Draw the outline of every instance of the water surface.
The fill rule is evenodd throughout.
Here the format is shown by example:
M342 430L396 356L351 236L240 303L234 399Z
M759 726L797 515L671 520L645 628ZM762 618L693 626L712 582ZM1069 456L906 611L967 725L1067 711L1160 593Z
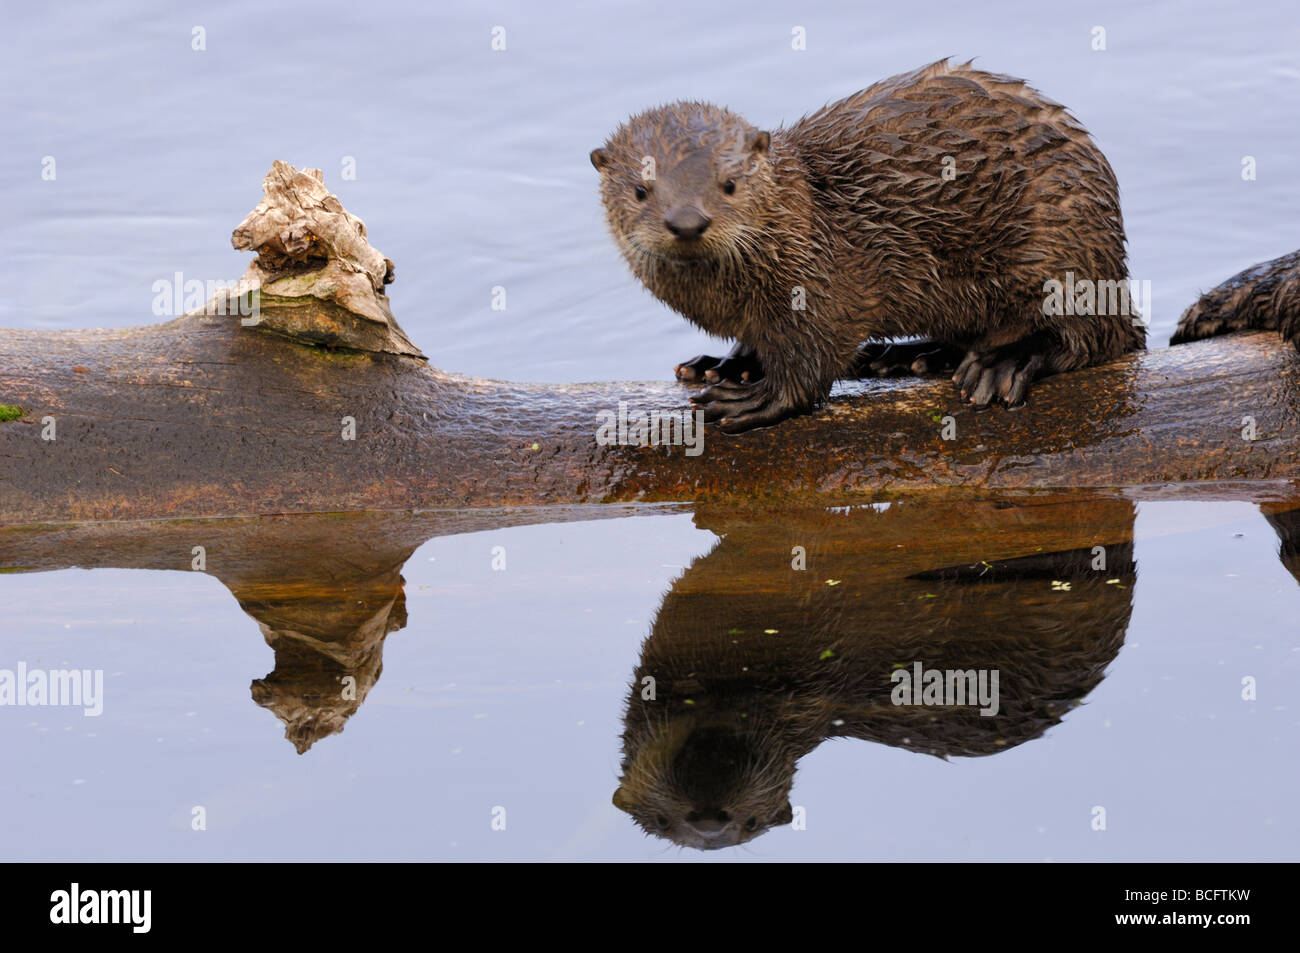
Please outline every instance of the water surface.
M0 782L0 806L24 823L5 826L0 851L8 858L477 858L1290 859L1300 842L1294 814L1300 654L1295 511L1236 503L1017 500L953 505L903 503L814 511L657 508L190 522L2 531L0 586L7 631L0 666L103 668L104 714L91 718L72 708L0 708L0 734L10 767ZM688 711L701 731L790 698L858 736L804 740L789 799L806 826L777 826L740 847L705 853L644 832L610 802L621 778L621 737L632 720L659 716L627 702L647 671L659 675L665 723ZM930 667L1001 669L1001 712L992 718L956 708L903 710L888 701L890 671L918 660ZM688 759L678 764L686 792L717 780ZM192 545L206 545L207 572L190 570ZM356 678L360 703L341 698L341 677ZM193 807L206 809L207 830L191 830ZM1257 698L1243 701L1243 678L1256 679ZM805 570L792 569L793 547L805 547ZM1106 830L1093 830L1095 807L1106 809ZM496 809L505 808L505 830L492 829Z

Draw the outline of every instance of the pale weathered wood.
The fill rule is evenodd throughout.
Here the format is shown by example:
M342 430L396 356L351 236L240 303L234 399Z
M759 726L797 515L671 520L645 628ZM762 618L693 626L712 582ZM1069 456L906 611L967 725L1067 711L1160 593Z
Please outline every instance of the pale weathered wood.
M345 210L340 200L326 189L319 169L299 170L277 159L263 182L264 198L233 231L232 247L257 253L235 289L219 293L204 307L209 313L243 314L245 325L276 331L307 343L409 355L423 356L395 322L384 287L394 279L394 263L368 244L364 222Z

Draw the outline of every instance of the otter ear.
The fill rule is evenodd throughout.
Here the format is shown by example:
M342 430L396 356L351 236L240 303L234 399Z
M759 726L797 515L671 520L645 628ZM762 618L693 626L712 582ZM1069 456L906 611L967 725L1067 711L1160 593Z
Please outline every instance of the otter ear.
M591 151L590 155L590 159L594 167L600 171L604 171L610 163L610 157L607 151L603 148L598 148Z
M615 807L626 813L631 813L631 803L624 793L623 787L620 785L614 793L612 801Z
M792 807L788 801L783 809L773 820L774 826L779 826L791 823L793 818Z
M765 154L768 150L770 146L770 133L766 131L760 131L753 136L749 143L749 147L750 151L756 154Z

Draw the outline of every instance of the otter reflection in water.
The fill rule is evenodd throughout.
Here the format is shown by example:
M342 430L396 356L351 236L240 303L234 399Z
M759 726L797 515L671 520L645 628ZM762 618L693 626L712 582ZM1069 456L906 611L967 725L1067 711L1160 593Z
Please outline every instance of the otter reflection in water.
M696 522L723 537L714 550L693 564L663 601L635 672L624 723L622 776L613 801L648 832L684 846L708 849L741 844L793 818L789 797L797 762L829 737L857 738L943 757L991 755L1039 736L1094 689L1118 651L1128 624L1135 576L1132 502L898 504L846 510L740 514L701 510ZM980 714L981 702L955 705L901 704L899 671L914 672L917 662L927 670L975 671L989 688L996 672L996 714ZM806 550L806 569L798 570L800 547Z

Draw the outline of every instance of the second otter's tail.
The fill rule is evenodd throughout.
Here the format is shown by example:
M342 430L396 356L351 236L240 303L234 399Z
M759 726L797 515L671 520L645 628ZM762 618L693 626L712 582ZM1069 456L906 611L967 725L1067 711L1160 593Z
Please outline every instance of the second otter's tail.
M1176 344L1245 329L1276 329L1300 351L1300 250L1270 261L1255 265L1239 273L1205 294L1184 312L1170 343Z

